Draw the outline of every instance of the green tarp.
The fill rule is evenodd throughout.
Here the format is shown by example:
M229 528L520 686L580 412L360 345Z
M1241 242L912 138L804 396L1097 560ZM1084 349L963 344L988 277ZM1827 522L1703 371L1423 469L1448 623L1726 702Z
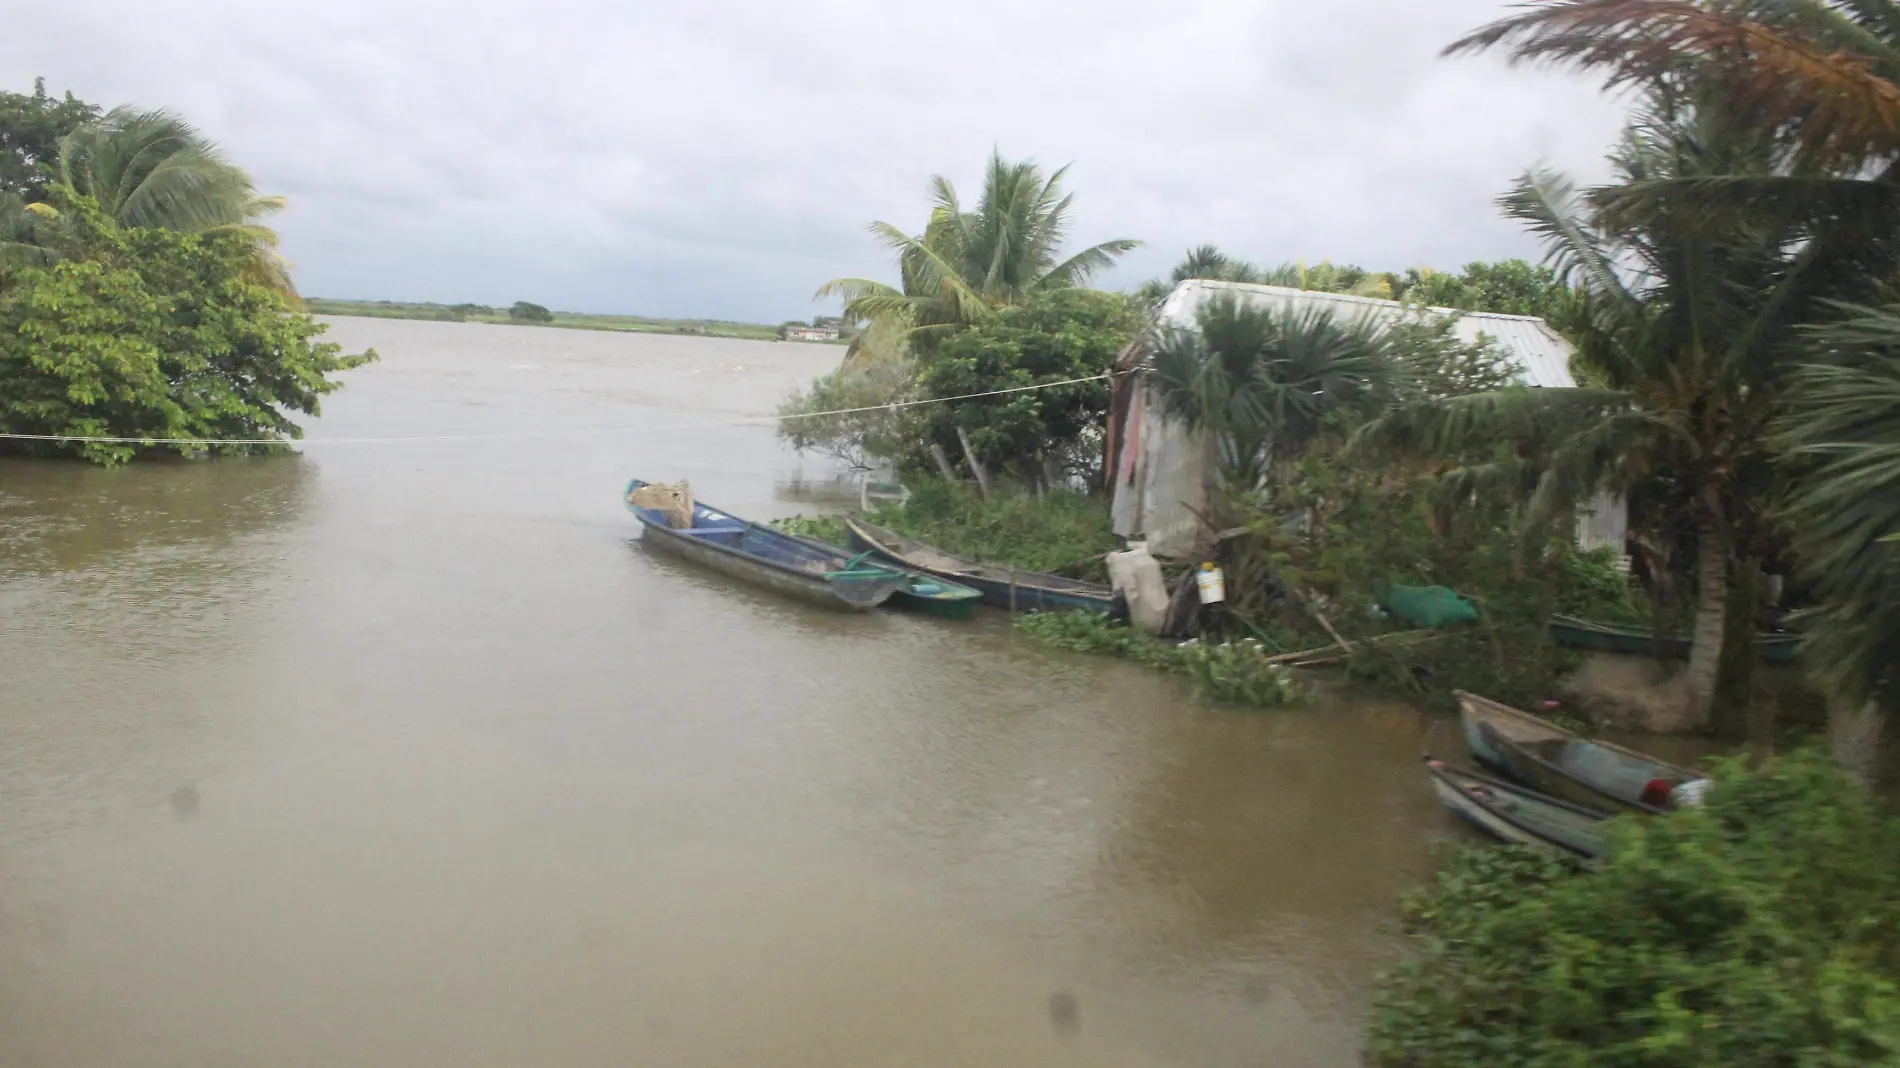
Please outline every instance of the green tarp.
M1380 594L1381 604L1391 615L1415 626L1431 628L1476 621L1479 617L1475 603L1451 588L1439 586L1422 587L1387 584Z

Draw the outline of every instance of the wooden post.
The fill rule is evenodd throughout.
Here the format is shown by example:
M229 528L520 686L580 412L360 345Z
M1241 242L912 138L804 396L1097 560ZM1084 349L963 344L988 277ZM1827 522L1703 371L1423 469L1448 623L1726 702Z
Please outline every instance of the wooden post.
M985 500L989 499L991 492L991 484L989 474L975 453L966 430L958 425L957 433L966 459L977 481L980 493Z
M931 454L947 482L954 482L958 481L955 473L946 452L940 444L932 443L930 447Z

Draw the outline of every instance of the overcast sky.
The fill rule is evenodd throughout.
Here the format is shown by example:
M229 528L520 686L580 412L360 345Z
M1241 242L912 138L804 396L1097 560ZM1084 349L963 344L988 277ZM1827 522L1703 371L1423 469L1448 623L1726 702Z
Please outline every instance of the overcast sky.
M921 230L930 174L944 173L972 198L990 148L1052 164L1070 162L1077 242L1128 236L1148 242L1101 284L1130 289L1203 241L1268 264L1303 257L1392 269L1540 253L1492 203L1518 172L1543 162L1595 179L1621 111L1585 79L1507 67L1495 58L1438 59L1443 44L1507 10L1494 0L975 0L954 4L825 0L535 0L325 0L0 1L0 68L9 89L24 90L36 73L94 103L169 107L183 112L292 207L277 220L301 290L315 296L502 303L526 299L569 310L779 321L823 312L810 295L835 275L892 276L889 259L864 229L874 218Z

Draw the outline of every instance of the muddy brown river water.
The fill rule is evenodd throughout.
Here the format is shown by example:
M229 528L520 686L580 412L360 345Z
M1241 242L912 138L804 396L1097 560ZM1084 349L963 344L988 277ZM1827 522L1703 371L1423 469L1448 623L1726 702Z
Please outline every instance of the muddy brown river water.
M731 1067L1353 1066L1371 977L1397 953L1395 896L1431 869L1431 841L1454 833L1416 767L1422 748L1452 748L1442 723L1380 698L1333 692L1302 708L1263 713L1196 702L1176 680L1031 644L995 614L964 624L887 613L853 618L802 607L643 552L618 493L628 476L691 480L700 498L760 519L809 509L784 487L818 471L739 418L759 414L840 354L834 347L343 318L332 337L383 352L328 401L311 437L441 436L438 442L311 445L295 458L143 465L108 472L77 464L0 461L0 1065L375 1068L626 1065Z

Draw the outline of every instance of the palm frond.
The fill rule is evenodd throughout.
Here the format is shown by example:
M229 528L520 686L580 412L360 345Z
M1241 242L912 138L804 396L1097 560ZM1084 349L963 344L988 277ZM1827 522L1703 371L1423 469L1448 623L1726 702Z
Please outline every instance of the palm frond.
M1704 77L1719 77L1734 104L1761 117L1767 127L1794 127L1809 159L1821 163L1854 162L1888 155L1900 148L1900 89L1890 71L1876 70L1877 58L1847 48L1858 37L1846 19L1826 35L1803 34L1748 17L1748 5L1699 3L1692 0L1545 0L1516 15L1492 23L1451 44L1445 54L1471 53L1506 44L1513 60L1547 62L1605 71L1609 85L1658 82L1689 67Z

